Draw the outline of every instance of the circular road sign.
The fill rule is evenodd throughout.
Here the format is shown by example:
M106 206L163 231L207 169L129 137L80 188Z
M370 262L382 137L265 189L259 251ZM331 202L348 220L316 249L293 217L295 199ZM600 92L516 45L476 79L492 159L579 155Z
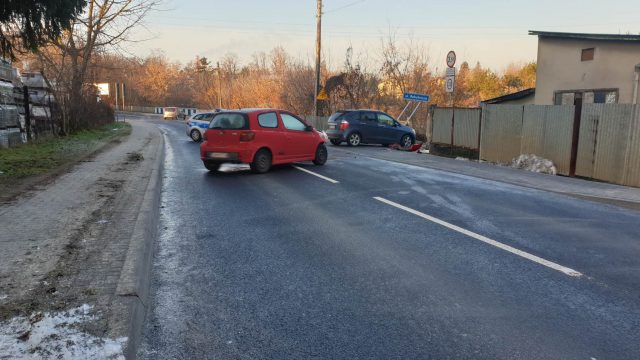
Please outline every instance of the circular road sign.
M453 51L449 51L448 55L447 53L446 62L448 67L450 68L454 67L454 66L456 62L456 53Z

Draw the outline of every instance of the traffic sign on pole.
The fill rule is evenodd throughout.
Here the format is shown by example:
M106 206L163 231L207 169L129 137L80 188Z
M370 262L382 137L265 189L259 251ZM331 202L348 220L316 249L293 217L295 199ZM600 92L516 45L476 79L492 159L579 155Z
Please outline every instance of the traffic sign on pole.
M445 91L448 93L453 93L455 88L455 76L447 76L445 79Z
M456 60L456 53L453 51L449 51L446 58L446 63L449 68L453 68L455 66Z
M425 94L413 93L404 93L403 97L405 100L421 102L427 102L430 100L430 96Z
M316 99L319 101L325 101L329 99L329 98L324 88L321 88Z

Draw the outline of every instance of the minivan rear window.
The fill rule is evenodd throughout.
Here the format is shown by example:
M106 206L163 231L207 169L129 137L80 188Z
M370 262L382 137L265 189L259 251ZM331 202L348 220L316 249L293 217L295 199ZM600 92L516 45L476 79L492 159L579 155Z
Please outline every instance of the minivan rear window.
M221 113L223 114L218 114L214 117L209 126L210 129L248 129L248 123L245 115L237 113Z

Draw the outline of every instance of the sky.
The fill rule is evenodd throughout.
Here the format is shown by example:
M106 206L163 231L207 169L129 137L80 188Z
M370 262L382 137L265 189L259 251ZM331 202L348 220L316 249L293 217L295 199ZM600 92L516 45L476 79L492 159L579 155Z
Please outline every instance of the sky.
M640 33L640 2L633 0L594 1L590 0L540 0L518 1L496 0L323 0L322 45L323 60L334 70L342 66L347 48L352 45L355 55L365 64L375 64L379 62L382 39L393 35L401 46L419 46L425 50L432 67L444 69L446 53L450 50L457 52L458 64L464 61L474 64L478 62L497 71L503 70L509 63L524 63L536 60L537 38L528 34L528 30L599 33ZM241 64L247 64L255 52L267 52L280 45L289 55L311 64L315 63L316 0L164 0L161 11L156 11L147 17L145 25L134 32L133 38L144 41L130 45L126 51L142 58L159 49L171 60L185 64L202 55L215 62L227 54L236 54Z

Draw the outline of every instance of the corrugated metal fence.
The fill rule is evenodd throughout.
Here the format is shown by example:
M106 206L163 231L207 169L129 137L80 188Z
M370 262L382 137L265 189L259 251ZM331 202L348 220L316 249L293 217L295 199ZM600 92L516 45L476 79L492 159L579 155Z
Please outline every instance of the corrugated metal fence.
M522 125L523 107L515 105L488 105L483 108L482 115L480 151L480 158L484 160L500 162L508 162L520 155Z
M451 108L438 108L434 110L433 120L433 143L444 144L451 144L451 122L454 121L454 146L470 149L478 149L478 144L480 129L481 109L456 108L455 111Z
M553 161L559 174L570 175L572 160L573 129L575 118L575 106L570 105L556 106L528 105L486 105L481 109L455 109L454 146L479 150L481 160L497 162L509 162L521 154L534 154ZM575 166L575 175L626 185L640 186L640 105L612 104L584 104L582 108ZM436 108L433 115L432 143L451 145L451 128L452 108ZM478 130L480 134L480 141L478 149Z
M525 105L523 109L523 117L520 154L534 154L553 161L556 166L558 173L564 175L569 175L570 171L572 136L575 106L571 105L558 106L530 105Z
M612 104L585 104L582 111L576 168L576 175L627 185L640 186L640 105Z

